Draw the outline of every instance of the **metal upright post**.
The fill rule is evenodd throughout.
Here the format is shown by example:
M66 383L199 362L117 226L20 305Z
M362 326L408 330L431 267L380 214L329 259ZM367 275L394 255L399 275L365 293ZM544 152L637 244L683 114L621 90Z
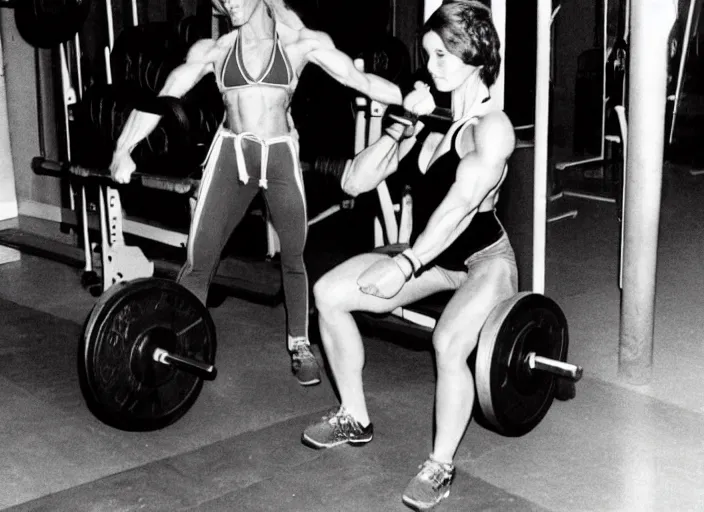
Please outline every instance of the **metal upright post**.
M550 95L549 88L550 77L551 27L552 4L551 0L539 0L537 6L537 37L535 124L534 161L534 199L533 206L534 210L533 259L533 270L532 287L534 292L543 294L545 285L545 260L546 238L547 208L547 174L548 152L549 110Z
M627 169L624 220L623 288L621 302L619 353L619 374L631 384L644 384L650 380L652 371L657 254L664 144L667 71L667 41L676 18L677 0L643 0L632 3L630 17L631 53L629 67L629 129L627 145Z
M507 4L506 0L491 0L492 19L501 43L499 51L501 58L501 63L499 75L491 90L492 97L496 105L503 109L505 100L505 60Z

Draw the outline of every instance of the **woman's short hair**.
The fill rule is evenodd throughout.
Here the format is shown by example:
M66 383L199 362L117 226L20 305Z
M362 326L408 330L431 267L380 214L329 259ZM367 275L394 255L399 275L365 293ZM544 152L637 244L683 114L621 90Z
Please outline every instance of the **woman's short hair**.
M501 63L499 38L491 16L491 10L481 2L476 0L446 0L428 19L423 27L422 36L431 31L437 33L450 53L458 57L466 64L478 67L483 66L480 72L480 76L483 82L489 87L494 84L498 75Z

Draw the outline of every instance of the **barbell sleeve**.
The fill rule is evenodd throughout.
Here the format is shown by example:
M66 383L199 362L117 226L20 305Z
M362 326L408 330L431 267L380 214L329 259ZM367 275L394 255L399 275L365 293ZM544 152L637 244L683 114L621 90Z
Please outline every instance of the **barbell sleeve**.
M568 379L575 382L581 379L583 371L583 367L569 363L541 356L538 355L534 352L530 352L526 357L526 364L530 371L544 371L555 375L559 377Z
M195 375L205 380L214 380L217 375L217 370L214 365L207 364L193 359L171 353L163 349L157 347L154 351L153 356L154 361L177 368L184 371Z
M32 161L32 169L37 174L64 177L67 173L80 178L110 180L113 184L118 185L112 179L109 169L91 168L54 161L41 157L35 157ZM198 187L199 181L191 178L178 178L160 175L154 175L138 172L133 172L130 184L138 184L144 187L183 194L188 194Z

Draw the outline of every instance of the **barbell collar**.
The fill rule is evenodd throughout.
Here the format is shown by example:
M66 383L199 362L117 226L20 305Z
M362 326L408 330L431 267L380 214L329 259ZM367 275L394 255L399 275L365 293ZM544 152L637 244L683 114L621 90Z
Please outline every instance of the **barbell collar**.
M537 355L535 352L530 352L526 357L525 363L530 371L543 371L575 382L580 380L582 376L583 370L581 366Z
M153 360L162 364L169 365L181 370L195 375L205 380L214 380L217 375L217 370L214 365L207 364L196 360L171 353L158 347L154 349L153 356Z

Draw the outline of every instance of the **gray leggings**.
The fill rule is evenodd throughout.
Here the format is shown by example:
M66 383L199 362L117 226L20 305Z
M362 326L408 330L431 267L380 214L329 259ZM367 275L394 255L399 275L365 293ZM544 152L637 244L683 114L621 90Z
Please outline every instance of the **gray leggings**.
M308 282L303 257L307 234L307 217L305 196L295 141L289 135L263 141L252 134L236 134L222 127L215 136L207 159L189 232L186 262L179 273L178 282L191 291L205 304L210 283L218 266L224 246L261 188L271 220L280 240L282 277L289 335L293 337L308 336Z

